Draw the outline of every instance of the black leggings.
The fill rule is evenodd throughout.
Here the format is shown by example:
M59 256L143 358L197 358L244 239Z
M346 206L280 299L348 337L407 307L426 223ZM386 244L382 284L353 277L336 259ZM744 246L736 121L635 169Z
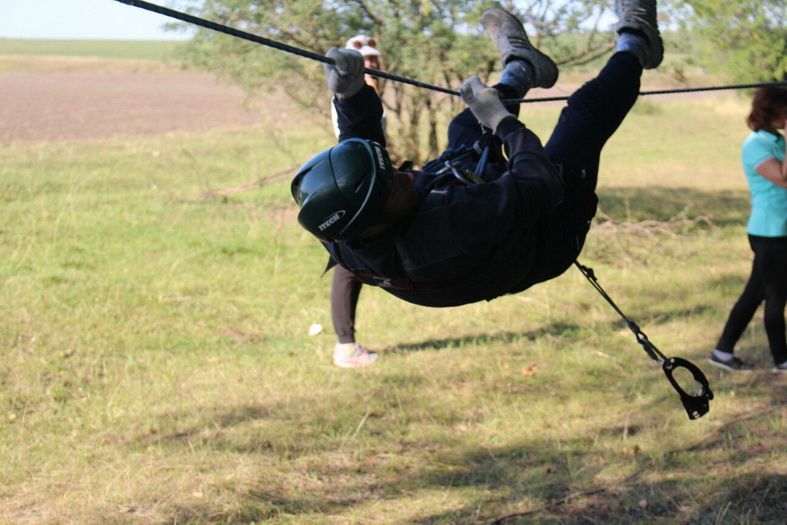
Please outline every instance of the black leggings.
M338 265L334 267L331 295L331 306L333 326L339 343L355 343L355 313L362 285L361 281L351 272Z
M784 312L787 299L787 237L779 237L771 238L748 235L754 257L751 274L742 294L732 309L716 348L721 351L732 353L735 345L761 303L765 301L764 324L772 356L776 364L787 362L787 337L785 333L785 319Z

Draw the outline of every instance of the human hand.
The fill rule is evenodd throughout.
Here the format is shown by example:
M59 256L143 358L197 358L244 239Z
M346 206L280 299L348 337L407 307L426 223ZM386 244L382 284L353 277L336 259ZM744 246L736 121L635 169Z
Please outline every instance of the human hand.
M514 115L505 108L499 97L499 93L495 89L484 85L477 76L474 76L465 81L460 89L461 96L463 100L468 106L475 117L485 126L494 131L503 119Z
M358 51L350 49L340 49L333 47L326 52L326 56L334 61L334 64L323 63L323 67L327 77L328 88L341 99L348 98L358 93L365 84L364 75L364 60L362 55Z

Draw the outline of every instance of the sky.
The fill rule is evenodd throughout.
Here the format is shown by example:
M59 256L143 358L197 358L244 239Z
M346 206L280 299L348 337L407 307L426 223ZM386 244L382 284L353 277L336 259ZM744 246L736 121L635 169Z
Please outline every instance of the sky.
M189 38L190 33L163 30L163 25L172 20L162 15L119 3L114 0L0 0L0 38L61 39L162 40L176 40ZM152 3L167 6L165 0L148 0Z

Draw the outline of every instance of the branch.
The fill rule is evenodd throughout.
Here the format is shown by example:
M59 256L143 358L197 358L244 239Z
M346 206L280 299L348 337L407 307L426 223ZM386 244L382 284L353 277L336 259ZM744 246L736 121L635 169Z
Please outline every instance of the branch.
M576 54L563 59L557 62L559 66L568 64L578 66L584 65L606 54L616 46L612 43L608 43L591 49L587 49Z
M380 26L384 24L383 20L375 15L371 11L363 0L352 0L365 14L367 16L373 21L376 26Z
M182 199L188 201L206 201L214 198L252 190L284 179L296 170L299 166L294 166L271 173L254 181L249 182L233 187L206 191L194 198L188 199Z

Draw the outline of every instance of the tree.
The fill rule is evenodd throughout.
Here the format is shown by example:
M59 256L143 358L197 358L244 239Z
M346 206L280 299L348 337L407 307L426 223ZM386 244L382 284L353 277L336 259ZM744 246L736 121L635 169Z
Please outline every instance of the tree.
M479 17L489 1L425 0L300 0L296 2L277 0L204 0L196 5L186 2L193 14L300 48L322 53L332 46L341 46L351 35L365 33L376 37L385 56L384 69L400 75L456 89L469 75L478 74L486 80L497 66L497 56L488 38L480 37ZM253 93L281 86L281 91L303 106L327 115L330 103L321 67L313 62L200 28L187 47L186 57L191 64L207 69ZM562 66L581 64L609 51L613 45L611 36L599 36L598 26L611 0L527 0L502 2L503 6L524 18L534 44L546 50ZM399 156L420 161L436 154L441 148L438 124L459 108L458 98L398 83L386 82L383 98L389 113L389 135Z
M717 0L676 0L675 6L683 11L680 17L684 34L692 32L697 34L701 43L701 51L706 58L705 63L708 67L721 71L729 78L739 82L751 82L787 79L787 3L783 0L741 0L721 2Z

